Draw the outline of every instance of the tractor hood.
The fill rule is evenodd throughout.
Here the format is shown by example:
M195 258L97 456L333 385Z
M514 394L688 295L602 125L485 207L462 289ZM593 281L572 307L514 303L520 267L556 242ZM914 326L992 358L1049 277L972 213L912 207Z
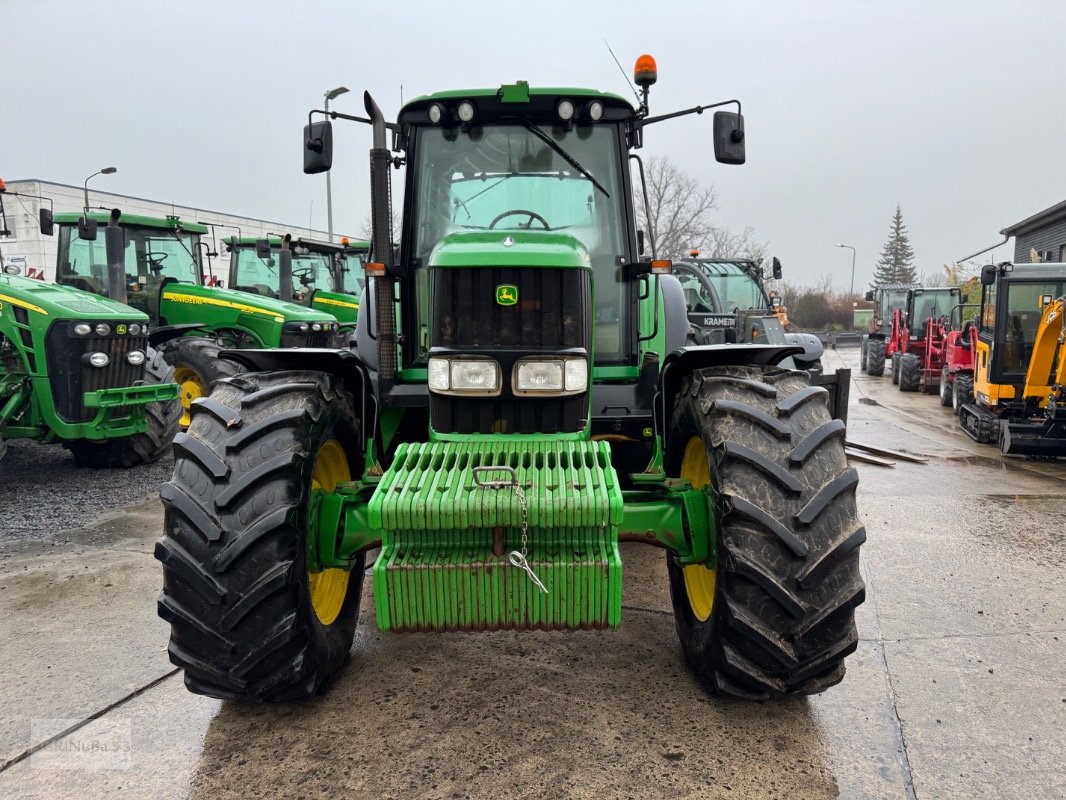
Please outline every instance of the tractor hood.
M8 304L55 319L73 319L114 320L134 322L145 322L149 319L144 313L113 300L72 287L46 283L38 280L5 275L0 275L0 306Z
M293 303L240 291L215 287L203 287L190 284L173 283L166 286L164 290L164 300L235 309L244 313L273 318L275 322L299 321L304 322L337 322L334 316Z
M538 267L591 269L590 256L584 245L571 235L557 232L528 230L496 230L452 233L444 238L432 251L429 260L430 268L475 267Z

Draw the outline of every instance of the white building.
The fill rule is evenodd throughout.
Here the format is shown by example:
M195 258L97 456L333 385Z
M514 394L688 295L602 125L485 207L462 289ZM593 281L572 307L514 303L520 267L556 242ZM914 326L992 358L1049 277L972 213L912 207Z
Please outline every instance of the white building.
M7 191L2 195L9 236L0 235L0 267L17 270L19 274L51 282L55 280L58 245L58 236L47 237L40 234L38 213L42 205L47 208L48 204L33 198L37 196L51 199L54 213L82 212L84 204L84 187L33 179L6 181ZM213 235L207 237L211 250L220 254L210 260L210 270L213 278L226 280L228 276L229 257L221 243L223 239L236 235L252 237L290 233L295 237L303 236L326 241L329 235L323 231L227 213L101 191L89 186L89 203L92 208L107 210L118 207L123 213L156 217L175 215L183 220L212 225Z

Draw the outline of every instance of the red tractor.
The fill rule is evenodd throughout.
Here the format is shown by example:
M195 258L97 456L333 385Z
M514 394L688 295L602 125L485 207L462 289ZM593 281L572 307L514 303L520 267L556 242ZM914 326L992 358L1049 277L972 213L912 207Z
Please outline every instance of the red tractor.
M908 292L906 309L894 309L891 339L887 346L892 358L892 380L899 385L901 391L936 391L939 384L944 356L945 331L950 309L961 302L960 289L941 287L937 288L915 288Z
M962 405L973 401L973 377L975 344L977 331L972 319L963 320L969 309L979 309L979 304L958 304L951 309L943 345L943 362L941 368L939 394L941 406L951 406L957 415Z

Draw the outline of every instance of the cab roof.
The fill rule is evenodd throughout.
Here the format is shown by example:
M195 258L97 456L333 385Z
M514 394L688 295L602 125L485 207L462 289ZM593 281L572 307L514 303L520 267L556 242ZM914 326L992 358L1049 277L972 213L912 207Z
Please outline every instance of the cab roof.
M123 213L119 219L120 225L149 227L173 231L179 231L202 234L210 232L207 226L194 222L184 221L175 216L161 218ZM58 224L76 224L84 215L78 212L69 212L54 214L54 222ZM106 225L110 217L110 211L89 211L87 216L99 223Z
M618 95L593 89L574 87L532 87L524 80L494 88L480 88L442 91L418 97L406 103L400 111L399 117L402 123L429 123L424 111L433 103L437 102L449 107L463 100L471 100L477 109L478 115L493 118L554 114L555 102L567 98L583 103L598 100L604 104L604 121L614 121L633 118L637 112L629 101Z

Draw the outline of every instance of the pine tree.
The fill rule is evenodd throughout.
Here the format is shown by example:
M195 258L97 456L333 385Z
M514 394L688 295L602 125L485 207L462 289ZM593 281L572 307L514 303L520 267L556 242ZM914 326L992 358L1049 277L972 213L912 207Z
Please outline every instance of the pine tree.
M884 245L879 259L876 265L873 286L883 286L893 284L906 284L915 283L917 279L913 250L910 245L907 231L902 219L901 208L898 204L891 225L888 239Z

